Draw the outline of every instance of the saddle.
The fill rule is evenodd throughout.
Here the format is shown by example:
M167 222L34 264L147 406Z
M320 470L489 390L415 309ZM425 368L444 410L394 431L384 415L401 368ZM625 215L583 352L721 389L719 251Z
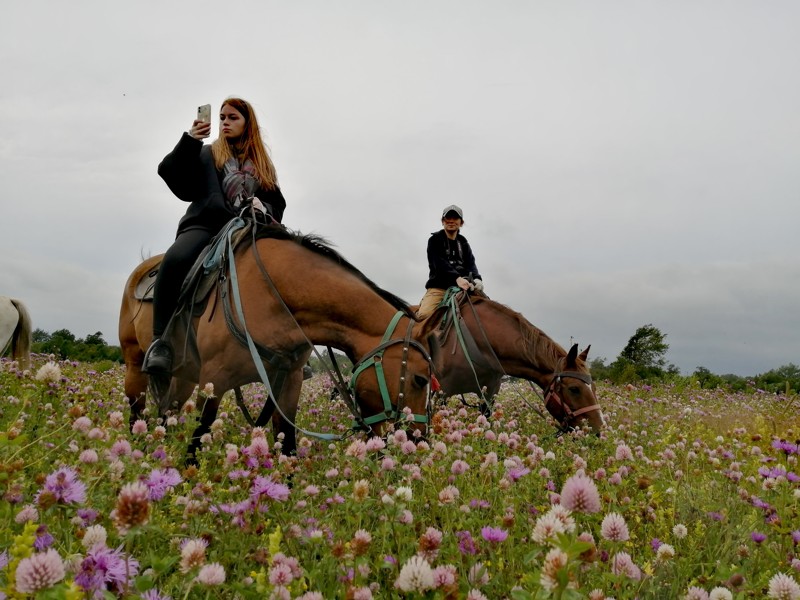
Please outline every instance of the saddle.
M232 220L225 229L212 239L208 246L203 249L184 280L179 297L178 310L183 308L187 301L192 305L196 305L205 301L209 292L216 282L217 276L223 263L224 240L227 233L233 228L232 242L234 249L240 245L242 241L246 239L252 225L251 221L245 221L241 224L235 224ZM161 262L153 268L141 276L134 289L134 299L153 302L154 286Z
M476 366L493 371L497 370L496 364L490 363L478 345L473 334L465 323L461 308L468 300L468 293L456 287L452 287L447 290L439 306L447 308L437 330L438 337L442 348L450 346L450 354L454 355L460 343L467 360Z

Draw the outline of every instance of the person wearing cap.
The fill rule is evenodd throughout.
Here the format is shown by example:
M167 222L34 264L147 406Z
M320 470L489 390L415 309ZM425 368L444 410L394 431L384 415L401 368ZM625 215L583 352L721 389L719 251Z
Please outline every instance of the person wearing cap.
M421 301L416 316L421 319L427 318L436 308L443 298L446 290L451 287L456 286L464 290L483 291L483 282L478 270L472 250L466 238L459 232L464 223L462 209L456 205L448 205L442 212L442 229L431 234L427 246L427 253L429 268L429 277L425 285L426 292Z

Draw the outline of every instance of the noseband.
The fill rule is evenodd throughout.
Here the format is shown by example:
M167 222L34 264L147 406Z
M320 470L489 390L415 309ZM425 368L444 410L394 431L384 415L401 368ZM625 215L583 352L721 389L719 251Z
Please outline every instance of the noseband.
M579 416L593 411L599 411L601 408L591 387L592 383L592 379L590 375L574 371L556 372L553 378L544 390L544 399L545 407L552 416L553 412L551 405L559 407L564 416L560 421L561 427L568 430ZM565 402L559 393L555 388L555 384L560 385L563 378L571 378L580 380L587 385L592 392L592 395L595 400L594 404L574 410Z
M396 421L404 420L402 406L404 402L407 382L406 375L409 349L412 347L421 353L429 365L429 375L432 370L432 359L424 347L418 342L410 337L414 321L410 320L404 338L389 339L404 315L403 311L398 311L388 325L381 342L378 346L363 357L359 361L353 368L353 373L349 383L348 390L352 398L356 398L356 383L360 375L369 368L374 368L380 391L384 410L374 415L365 418L360 416L360 411L354 411L355 418L352 427L371 431L374 424L386 421ZM397 344L403 344L402 352L400 378L400 391L398 395L396 404L392 403L386 382L385 372L382 365L384 352L387 348ZM412 413L414 422L427 424L429 420L426 406L426 414L420 414ZM430 395L426 391L426 399ZM354 408L358 404L353 402Z

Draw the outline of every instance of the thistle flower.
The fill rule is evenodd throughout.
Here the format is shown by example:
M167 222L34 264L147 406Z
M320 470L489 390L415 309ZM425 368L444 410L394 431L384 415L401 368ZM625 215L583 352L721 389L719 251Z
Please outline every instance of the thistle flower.
M183 479L176 469L171 468L165 469L154 469L149 476L144 482L149 491L149 500L154 501L161 500L169 490L182 483Z
M564 485L561 494L561 505L573 511L587 513L598 513L601 509L601 504L599 492L594 482L588 477L584 475L578 474L569 478Z
M128 588L131 581L138 573L139 563L133 557L126 557L120 548L113 550L103 545L95 545L87 554L81 563L79 570L74 579L75 584L86 592L102 597L102 592L109 590L122 593Z
M83 503L86 499L86 486L78 478L76 471L69 467L61 467L53 473L47 476L45 481L44 488L37 494L36 499L37 503L47 498L66 504Z
M110 515L120 535L125 535L133 528L146 524L149 520L150 506L149 501L150 491L144 483L138 481L125 485L119 493L116 506Z
M432 568L428 562L422 557L415 555L410 558L403 566L393 586L405 592L417 592L422 593L434 587L434 580Z
M266 498L274 500L283 501L287 500L289 496L289 489L286 485L275 482L267 478L258 476L253 482L250 494L252 500L255 502L262 498Z
M629 531L623 516L615 512L607 514L604 518L601 525L601 534L604 539L611 541L627 541L629 538Z
M508 532L501 528L487 527L483 527L481 530L481 534L484 539L489 542L493 544L498 544L506 540L508 536Z
M20 561L15 572L16 588L19 593L32 594L50 587L65 578L65 570L63 562L57 551L49 548L46 552L37 553Z
M800 599L800 586L791 575L778 573L770 579L768 587L768 597L778 600L796 600Z

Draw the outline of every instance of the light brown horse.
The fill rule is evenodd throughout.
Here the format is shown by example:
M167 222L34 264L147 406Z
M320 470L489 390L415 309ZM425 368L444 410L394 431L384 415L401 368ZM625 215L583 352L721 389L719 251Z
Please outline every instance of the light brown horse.
M220 396L226 391L261 380L254 360L243 338L249 332L271 381L282 374L286 381L276 393L280 413L273 416L273 432L284 432L283 452L289 453L296 447L295 420L304 366L311 350L309 343L330 346L344 351L355 365L370 366L351 382L356 418L379 435L395 421L411 422L411 428L426 432L432 360L436 358L437 343L432 323L417 323L407 303L377 286L318 237L295 234L277 226L259 227L259 238L236 248L234 265L228 267L225 283L218 283L201 315L191 319L190 341L196 336L196 361L190 360L192 352L181 354L182 339L173 340L176 356L169 402L183 404L198 382L201 388L213 383L214 395L205 401L200 424L193 436L191 455L216 417ZM144 407L148 376L141 372L144 353L152 338L152 303L135 299L135 288L142 275L156 269L162 257L158 255L139 264L126 283L121 306L119 330L121 347L126 365L125 391L132 408L131 420L137 419ZM244 323L234 307L238 288ZM234 323L238 338L233 335L228 322ZM412 415L403 414L404 407L411 410Z
M31 319L25 306L20 300L0 295L0 356L2 356L10 346L12 360L18 360L22 370L30 365L30 353L32 337L32 328Z
M490 406L492 399L499 389L502 377L508 375L534 382L544 390L545 407L564 430L575 427L585 420L596 433L603 427L603 419L587 363L589 347L578 355L578 345L574 344L568 352L518 312L480 295L466 296L463 291L449 296L447 311L434 313L428 320L447 325L440 340L442 344L442 368L438 379L444 396L468 393L479 394ZM488 406L482 403L481 409L485 412Z

